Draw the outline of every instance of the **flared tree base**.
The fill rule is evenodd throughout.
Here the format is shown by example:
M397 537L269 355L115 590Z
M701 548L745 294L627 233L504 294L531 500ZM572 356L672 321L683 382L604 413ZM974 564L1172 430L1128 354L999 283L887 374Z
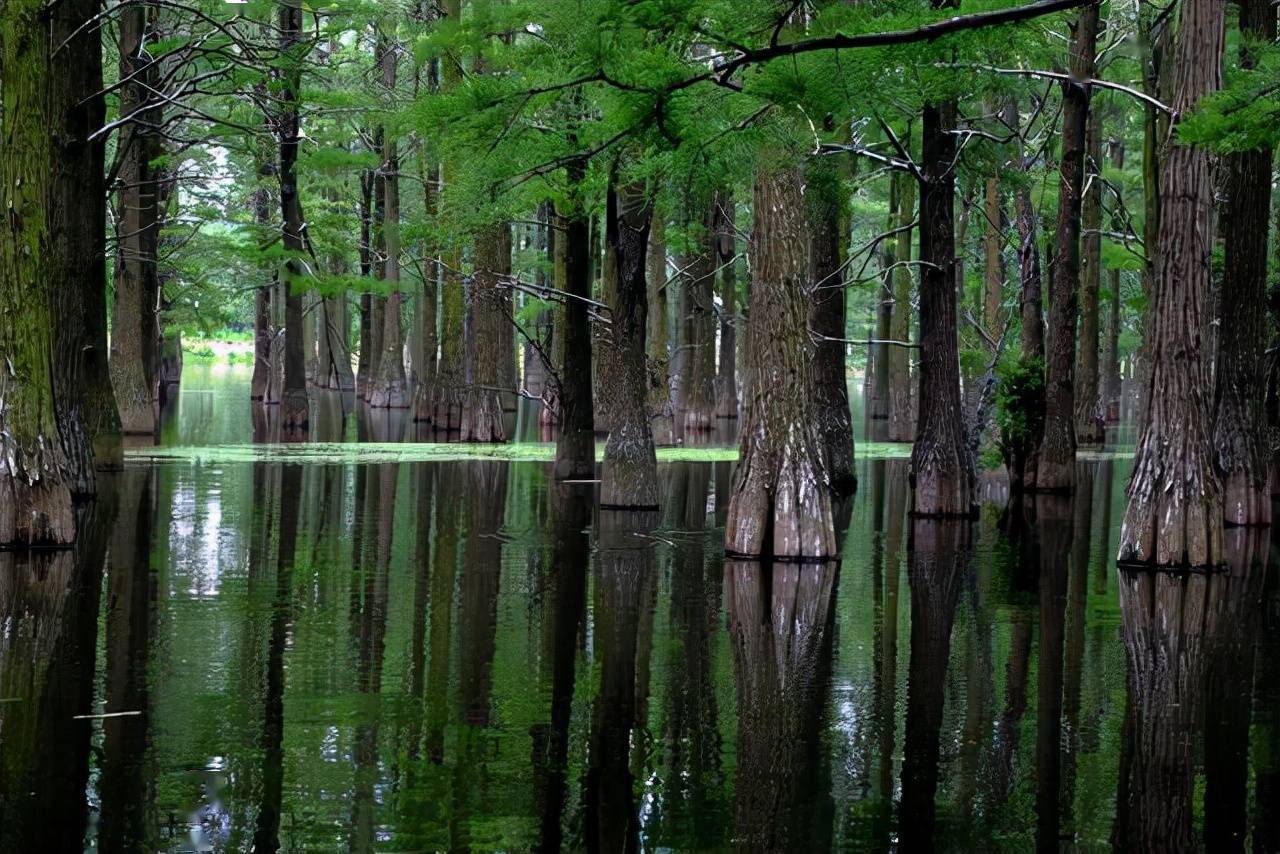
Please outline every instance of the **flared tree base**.
M25 475L12 476L0 469L0 548L44 548L69 546L75 542L76 536L74 501L70 490L64 483L47 479L40 479L31 484Z

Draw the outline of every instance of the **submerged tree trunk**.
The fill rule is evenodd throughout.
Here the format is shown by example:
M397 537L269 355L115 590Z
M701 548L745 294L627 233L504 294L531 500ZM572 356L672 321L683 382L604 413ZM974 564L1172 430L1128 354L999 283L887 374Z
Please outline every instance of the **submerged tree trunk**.
M1077 385L1074 405L1075 431L1079 444L1100 445L1105 439L1105 428L1099 386L1100 307L1099 302L1101 277L1102 178L1101 115L1097 106L1090 109L1086 135L1085 188L1082 204L1081 223L1083 231L1081 238L1082 256L1080 294L1080 316L1078 361L1076 369Z
M309 418L303 343L302 285L303 267L298 259L304 252L304 222L296 171L300 135L299 118L299 103L303 57L297 55L301 48L302 9L300 0L282 0L279 11L281 49L290 59L280 95L282 110L279 120L280 187L283 222L283 244L290 257L285 266L285 313L284 382L281 398L281 431L286 438L305 438Z
M1215 461L1224 478L1223 503L1226 523L1236 525L1265 525L1271 522L1266 412L1267 277L1272 175L1272 152L1269 146L1226 156L1227 182L1223 229L1225 233L1225 264L1221 288L1220 331L1216 338L1214 408L1212 438ZM1243 35L1270 44L1276 37L1276 10L1265 0L1246 0L1240 6L1240 25ZM1241 47L1241 67L1252 68L1257 63L1249 43Z
M737 419L739 406L736 375L737 321L737 261L735 201L730 191L722 191L716 195L713 234L713 256L720 273L721 310L718 365L716 381L716 417L723 419Z
M1133 472L1128 488L1128 502L1120 536L1119 560L1127 562L1204 567L1222 560L1222 493L1212 454L1206 361L1202 338L1206 330L1212 247L1213 182L1211 156L1207 150L1174 144L1161 170L1161 197L1164 201L1156 256L1157 274L1148 330L1152 363L1145 381L1146 406L1142 416ZM1220 0L1185 0L1180 11L1173 86L1175 117L1192 113L1200 98L1220 88L1224 9Z
M726 550L730 555L792 559L830 558L838 554L830 495L812 391L815 349L809 328L812 296L807 249L802 169L763 167L756 176L752 238L752 317L748 370L752 377L741 434L740 450L726 521Z
M812 161L806 167L806 208L809 236L809 283L813 296L811 323L813 333L818 337L813 372L815 413L821 446L830 487L837 495L850 495L856 488L856 477L853 466L853 432L845 371L846 298L843 265L843 215L844 201L839 172L828 158L828 162Z
M563 341L563 359L560 366L560 391L561 430L557 442L554 473L557 479L592 478L595 472L593 408L592 397L592 344L588 301L591 297L589 219L582 207L581 186L585 176L585 162L575 160L567 168L570 189L573 195L563 217L564 229L556 238L564 238L565 295Z
M606 230L610 251L607 255L617 267L612 275L617 283L612 315L611 340L614 353L612 402L614 407L613 419L604 455L600 501L602 507L654 508L659 505L655 450L648 416L646 354L647 286L646 267L649 233L653 212L652 201L644 185L627 185L609 189Z
M383 184L383 201L378 243L381 256L379 266L384 284L388 291L383 319L381 350L376 376L371 385L368 401L372 408L404 409L409 406L410 398L406 383L404 363L404 339L401 322L403 295L400 286L400 233L399 160L396 141L383 127L379 133L383 140L382 160L378 178ZM384 42L381 46L382 85L392 93L396 84L396 65L397 51L394 45Z
M975 467L967 440L964 411L960 396L953 199L955 184L956 138L954 133L956 102L949 101L925 106L923 110L923 140L920 187L920 369L918 401L919 414L912 454L913 514L921 516L968 516L974 511Z
M912 283L912 223L916 217L915 181L899 180L896 227L898 231L893 261L898 265L893 274L892 310L889 331L891 340L905 343L910 341L912 325L911 287ZM904 346L889 346L887 350L889 415L888 440L896 442L911 442L915 433L910 361L911 349Z
M504 387L503 354L499 339L510 332L510 291L505 282L511 271L511 243L510 226L506 222L488 225L477 237L475 243L475 272L472 285L471 361L461 426L461 439L465 441L486 442L502 442L506 440L501 391Z
M1070 491L1073 487L1076 448L1075 417L1075 381L1076 327L1079 299L1081 207L1084 184L1084 157L1091 90L1089 85L1075 82L1092 78L1094 72L1099 12L1098 3L1083 7L1075 25L1071 59L1072 81L1063 84L1063 119L1061 141L1059 193L1053 269L1050 279L1049 320L1050 349L1046 375L1044 436L1038 463L1036 488L1040 491Z
M48 9L39 0L15 0L0 17L0 102L7 106L0 114L0 203L5 225L0 230L0 329L0 521L0 546L69 544L76 538L72 493L92 490L92 451L78 417L84 406L102 402L67 384L57 361L65 357L67 330L59 331L64 300L102 285L104 222L96 235L84 232L75 210L103 204L101 149L86 140L99 125L101 99L89 97L100 88L100 36L98 28L89 26L97 9L91 1L70 0ZM79 167L91 165L96 157L96 179L72 169L72 176L61 175L65 160L75 159ZM60 245L56 241L68 231L89 245ZM90 180L88 200L80 198L84 187L73 182ZM103 375L107 370L104 339L99 355ZM74 33L60 59L53 51ZM72 293L59 297L57 288L68 288ZM91 77L98 68L98 83L80 76Z

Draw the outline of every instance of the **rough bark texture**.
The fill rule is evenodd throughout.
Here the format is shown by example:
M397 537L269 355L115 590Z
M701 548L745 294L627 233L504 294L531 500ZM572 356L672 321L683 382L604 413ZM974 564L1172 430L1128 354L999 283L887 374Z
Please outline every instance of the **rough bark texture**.
M923 140L920 188L920 339L919 414L912 454L913 514L928 516L969 516L974 510L975 467L967 442L964 411L960 397L953 199L955 186L956 137L953 132L955 121L955 102L926 105L923 110Z
M807 249L802 169L762 167L756 178L751 250L753 275L751 341L748 369L752 378L741 431L740 450L726 521L726 551L732 555L801 559L829 558L838 554L831 503L813 397L814 344L809 329L812 296Z
M5 211L0 236L0 321L0 545L66 544L75 540L72 494L85 471L72 460L85 447L83 434L65 436L62 415L74 400L58 401L63 392L54 360L61 356L55 320L57 301L50 288L69 285L56 255L75 251L65 243L67 223L59 220L80 198L58 199L68 189L59 160L63 146L85 138L85 127L73 127L70 108L88 92L68 92L51 78L57 76L52 51L68 34L91 18L97 7L85 2L62 3L46 16L44 3L32 0L9 3L0 19L0 101L7 106L0 114L0 210ZM92 62L101 52L96 28L91 36L74 39L65 63Z
M1100 347L1100 314L1102 195L1101 113L1097 107L1091 109L1086 133L1085 188L1082 204L1080 315L1078 360L1076 369L1075 430L1079 444L1100 445L1105 439L1105 428L1100 387L1099 351Z
M653 421L654 442L660 445L670 445L674 441L672 420L673 412L671 391L669 353L668 282L667 247L665 237L665 218L655 214L651 228L647 265L647 286L648 302L646 332L646 349L649 368L649 413Z
M152 165L162 151L162 139L152 129L162 119L162 111L151 104L160 69L151 56L156 10L140 4L123 8L119 16L119 79L129 81L120 86L120 116L136 116L143 121L121 126L117 142L120 165L118 172L114 298L110 360L111 377L124 435L154 435L158 424L155 403L159 283L157 265L163 174Z
M1076 329L1079 299L1081 210L1085 176L1084 164L1091 89L1069 81L1063 85L1063 118L1061 139L1059 191L1053 274L1050 278L1049 311L1049 356L1046 374L1045 426L1037 473L1036 489L1042 491L1070 491L1073 487L1076 444L1075 421L1075 385ZM1100 6L1092 4L1082 9L1076 22L1071 55L1071 75L1078 80L1090 79L1094 71Z
M1161 170L1161 197L1164 201L1156 257L1157 271L1148 331L1152 364L1145 381L1144 406L1119 548L1120 561L1204 567L1221 561L1222 493L1212 456L1207 370L1203 339L1206 330L1212 242L1213 178L1209 151L1174 144ZM1218 0L1188 0L1181 6L1175 62L1174 109L1177 116L1191 113L1200 97L1219 89L1225 6Z
M285 266L284 288L285 318L284 381L280 404L282 436L287 439L305 439L308 427L309 411L306 382L303 337L302 291L303 267L297 259L304 253L304 222L296 171L300 134L298 111L303 58L300 54L304 49L301 38L302 12L300 0L282 0L279 11L279 22L281 49L289 58L280 95L282 111L279 117L279 171L283 226L283 246L292 256Z
M1261 148L1226 156L1226 193L1222 229L1225 234L1225 260L1220 297L1220 334L1216 335L1215 380L1212 438L1215 461L1223 479L1223 507L1227 525L1267 525L1271 520L1266 415L1265 411L1267 323L1267 244L1270 220L1272 172L1272 149ZM1276 13L1266 0L1248 0L1240 6L1240 30L1258 40L1271 43L1276 38ZM1256 61L1247 45L1241 49L1241 67L1252 68Z
M815 412L821 445L830 488L838 495L849 495L856 489L852 419L849 405L845 366L846 302L842 262L844 253L844 204L840 174L828 157L827 162L811 161L806 168L806 209L809 237L809 280L813 295L811 323L813 333L818 336L813 373Z
M681 331L678 351L677 409L686 431L706 431L711 429L715 408L715 316L713 299L716 265L711 236L715 207L713 202L705 207L700 233L702 242L697 249L681 256L678 262L681 273L679 324Z
M557 237L564 237L565 295L560 393L561 429L557 442L554 474L559 479L591 478L595 472L592 396L592 346L588 300L591 296L589 222L586 212L577 207L563 215L564 228ZM576 194L585 176L585 164L576 161L567 168L571 191ZM574 199L570 204L581 205L581 199Z
M721 302L718 366L715 384L717 419L737 419L739 406L736 372L737 324L737 259L735 202L730 191L722 191L716 195L713 235L713 256L719 271Z
M892 341L910 342L912 325L911 289L913 281L910 263L912 256L912 224L916 213L916 187L913 181L899 180L896 226L899 230L894 255L894 262L900 265L894 270L893 281L892 310L889 330ZM888 439L895 442L908 442L914 440L915 424L910 365L911 349L900 346L890 346L887 353L889 414Z
M472 281L472 323L469 345L468 381L461 426L461 439L465 441L486 442L502 442L506 440L501 391L504 382L503 353L500 340L510 334L510 291L503 280L511 274L511 228L506 222L489 225L477 236L475 244L475 274Z
M606 236L610 246L608 256L616 266L613 275L616 285L610 333L614 357L613 418L604 456L600 502L602 507L657 508L658 488L655 450L648 416L646 352L647 288L646 265L649 233L653 212L652 201L643 185L626 185L609 191Z
M400 286L400 230L399 160L396 142L392 135L381 129L379 135L383 137L382 159L378 179L383 183L383 204L378 239L381 277L388 292L383 320L383 330L378 368L368 396L369 405L374 408L403 409L408 407L411 401L405 375L404 358L404 338L401 321L404 298ZM397 49L384 41L380 54L383 87L392 93L396 84L396 65Z

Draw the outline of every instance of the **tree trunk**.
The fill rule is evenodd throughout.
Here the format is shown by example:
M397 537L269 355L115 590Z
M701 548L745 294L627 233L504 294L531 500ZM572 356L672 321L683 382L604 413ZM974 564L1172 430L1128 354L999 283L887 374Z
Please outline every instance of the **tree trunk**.
M1120 561L1201 567L1217 564L1222 558L1222 492L1212 456L1206 359L1201 338L1206 331L1212 245L1213 185L1211 154L1206 150L1174 144L1161 170L1161 197L1164 201L1156 256L1157 272L1149 323L1151 365L1145 380L1145 400L1119 548ZM1225 7L1217 0L1186 0L1180 10L1173 88L1175 116L1192 112L1200 98L1219 89Z
M404 363L404 339L401 323L403 296L400 286L400 240L399 161L396 140L381 127L378 133L383 142L382 159L378 179L383 183L383 213L380 223L379 240L381 277L388 292L383 320L382 345L376 377L371 386L368 402L371 408L406 409L411 401L406 382ZM382 41L379 58L383 86L390 94L395 90L397 49L387 41Z
M365 292L360 297L359 355L356 373L356 394L362 398L367 398L380 354L375 343L374 306L375 299L373 293ZM365 169L361 175L360 224L360 243L359 248L361 276L367 280L373 275L374 267L373 227L375 218L374 203L375 187L377 183L375 170Z
M818 433L830 488L838 495L852 495L857 484L854 468L854 445L845 366L846 304L843 266L844 242L843 216L844 200L839 171L828 161L811 161L806 167L806 208L809 239L809 281L813 296L811 327L818 339L813 370L813 390Z
M711 429L715 408L715 346L713 297L716 265L711 236L716 206L712 203L705 207L701 233L702 241L697 250L680 256L681 281L680 312L681 337L678 357L679 377L677 388L677 406L685 431L707 431Z
M1272 154L1270 146L1226 155L1226 202L1223 206L1225 241L1225 263L1221 289L1220 333L1216 337L1212 439L1216 464L1223 477L1225 522L1234 525L1267 525L1271 520L1266 412L1267 276L1272 174ZM1276 13L1267 0L1247 0L1240 8L1242 35L1270 44L1276 37ZM1257 62L1248 43L1241 45L1241 68L1253 68Z
M1119 359L1119 339L1121 320L1121 270L1112 268L1109 272L1108 324L1101 371L1101 381L1103 385L1103 404L1105 423L1117 424L1121 416L1121 398L1122 388ZM1111 158L1113 167L1118 171L1124 167L1124 148L1122 140L1111 140ZM1113 229L1125 227L1120 223L1113 221Z
M670 445L674 442L672 421L673 415L670 374L668 302L668 278L667 247L665 237L665 217L656 214L653 218L648 248L647 273L647 286L648 302L646 328L646 348L649 367L649 413L653 423L654 442L660 445Z
M440 283L440 268L435 259L438 247L434 241L424 241L422 249L423 261L423 289L420 295L417 316L419 331L418 351L416 355L418 382L414 390L413 417L414 422L430 422L435 408L439 341L437 329L438 321L438 299ZM428 150L423 156L424 183L424 209L427 221L433 225L438 222L439 194L439 167L432 151ZM437 87L432 83L431 91L436 91ZM433 64L431 76L435 76Z
M755 184L751 266L753 271L751 341L748 368L752 378L741 434L740 451L726 521L726 550L729 555L791 559L833 558L838 552L830 496L813 392L815 349L809 328L813 297L808 260L802 170L796 167L758 171Z
M290 256L285 265L285 314L284 383L281 398L281 431L285 439L306 439L309 419L303 343L302 287L304 272L299 259L304 252L304 222L296 171L299 142L299 102L303 57L294 55L300 50L302 21L301 0L281 0L279 11L280 47L290 61L285 71L280 99L282 106L279 130L280 181L283 224L283 246Z
M964 410L960 399L954 224L956 139L954 132L956 105L950 101L925 105L923 112L923 141L920 186L920 366L917 433L912 453L913 514L920 516L970 516L974 510L975 467L967 441Z
M1076 442L1075 425L1075 380L1076 326L1079 300L1081 207L1084 184L1084 157L1091 90L1089 86L1069 82L1063 84L1063 120L1061 138L1060 174L1054 264L1049 286L1049 358L1046 375L1044 436L1038 464L1036 488L1040 491L1070 491L1073 487ZM1071 56L1071 74L1074 80L1089 80L1094 72L1099 12L1097 3L1082 8L1076 23Z
M900 266L894 271L890 338L895 341L910 342L912 322L911 289L913 281L910 262L912 258L912 223L916 215L915 195L915 181L899 180L896 226L898 230L894 259ZM889 421L888 440L895 442L911 442L915 434L915 424L910 365L911 350L904 346L890 346L887 353L888 373Z
M89 289L102 290L104 224L100 214L76 213L103 204L101 148L85 141L100 124L101 99L85 97L100 90L100 30L89 25L98 7L87 0L71 0L51 8L33 0L15 0L0 17L0 101L9 107L0 113L0 205L6 224L0 235L0 340L0 546L69 544L76 538L72 494L93 491L92 448L81 414L89 407L105 405L95 392L68 385L68 373L87 372L92 366L75 359L75 365L62 364L69 346L96 347L87 314L94 299ZM67 298L87 301L74 318L64 318ZM96 353L104 379L107 369L104 339ZM58 59L52 52L73 33L78 33ZM115 410L108 387L106 406ZM102 225L94 234L89 220Z
M560 366L560 392L561 430L557 441L554 474L557 479L594 478L595 464L592 389L592 343L588 300L591 296L589 217L582 207L581 189L585 174L585 162L575 161L567 167L571 198L562 220L564 228L556 237L564 239L564 290L563 359Z
M120 86L120 116L137 116L145 123L122 125L117 140L119 165L117 193L115 291L112 325L110 369L124 435L155 435L157 427L155 404L156 372L154 343L157 339L159 283L156 265L159 236L161 183L165 175L152 165L163 151L163 140L151 129L162 120L162 111L149 103L156 88L159 69L151 57L156 9L141 5L124 7L119 16L119 79L130 81Z
M991 176L986 180L984 194L984 211L985 227L983 239L984 253L984 306L983 319L987 332L994 337L998 337L1001 331L1000 312L1003 302L1002 288L1004 276L1002 248L1002 229L1003 207L1001 201L999 176Z
M716 417L723 419L737 419L739 407L736 375L737 281L736 212L734 199L730 191L725 190L716 194L713 223L713 256L720 273L721 309L718 366L716 381Z
M867 438L873 441L883 441L886 437L889 414L889 344L881 343L868 346L866 370L871 392L865 403L865 417ZM881 278L879 299L875 301L875 337L883 342L892 339L893 288L897 259L897 240L889 238L880 245ZM912 179L895 170L890 177L887 229L892 232L898 226L900 186Z
M472 282L472 354L461 426L461 441L506 442L501 391L504 387L504 357L500 339L510 333L510 290L503 281L511 274L511 236L509 224L503 222L488 226L480 232L475 241L475 272Z
M646 267L649 232L653 214L652 200L643 184L609 188L606 235L610 248L608 256L617 267L612 274L616 284L610 333L613 356L612 422L604 456L600 502L602 508L637 508L656 509L658 505L658 487L655 450L648 417L646 356L647 286Z
M1095 105L1090 111L1086 134L1085 190L1082 202L1081 222L1083 233L1081 238L1082 254L1078 363L1076 370L1078 384L1075 402L1075 431L1079 444L1100 445L1105 441L1105 426L1099 387L1100 312L1099 297L1101 278L1102 176L1101 113Z

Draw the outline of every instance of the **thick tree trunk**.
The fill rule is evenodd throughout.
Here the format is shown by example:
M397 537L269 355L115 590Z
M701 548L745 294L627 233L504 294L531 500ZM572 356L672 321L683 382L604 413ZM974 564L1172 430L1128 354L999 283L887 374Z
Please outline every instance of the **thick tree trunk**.
M611 344L614 351L611 429L605 449L600 500L602 507L658 508L658 492L656 459L648 415L646 354L647 286L646 267L649 233L653 212L652 200L643 184L610 188L607 209L606 238L611 249L607 255L617 267L612 274L616 283L611 330Z
M346 293L324 298L316 305L319 354L318 369L314 382L321 388L343 391L352 391L356 385L352 369L348 339L349 329L349 319Z
M1063 118L1061 142L1059 191L1053 274L1050 278L1049 321L1050 348L1045 387L1046 398L1044 434L1038 465L1036 488L1040 491L1071 491L1073 483L1076 446L1075 419L1075 378L1076 328L1079 300L1081 208L1085 174L1084 169L1086 138L1091 88L1073 81L1063 84ZM1071 73L1074 80L1089 80L1094 72L1100 6L1092 4L1082 9L1076 23L1071 56Z
M1079 444L1100 445L1105 441L1105 427L1100 390L1099 352L1100 340L1100 312L1102 200L1102 131L1100 110L1094 106L1090 111L1086 134L1085 189L1082 205L1081 222L1083 232L1081 238L1082 253L1078 363L1076 368L1077 384L1075 402L1075 431Z
M677 361L679 372L677 388L677 408L685 431L707 431L711 429L715 408L715 316L713 300L716 265L711 236L715 219L715 202L706 206L702 223L702 243L697 250L681 256L678 263L682 273L679 320L681 332Z
M668 278L667 247L665 237L665 217L655 214L652 223L648 249L647 272L647 288L648 302L646 326L646 349L649 368L649 411L655 443L659 445L670 445L674 442L673 431L673 413L670 376L668 301Z
M1222 491L1213 460L1206 363L1202 337L1206 331L1212 245L1213 186L1212 165L1209 151L1175 144L1161 170L1161 197L1164 201L1156 256L1157 270L1149 328L1152 364L1145 380L1147 405L1143 413L1118 553L1120 561L1201 567L1222 561ZM1174 115L1188 115L1202 97L1220 88L1224 9L1220 0L1188 0L1181 6L1175 62Z
M838 554L828 481L813 395L815 347L809 329L813 289L809 276L802 170L796 167L758 171L755 184L751 266L753 271L751 341L748 369L752 377L741 434L740 451L726 521L726 552L732 555L792 559L822 559Z
M806 167L806 208L809 237L809 281L813 296L811 331L818 337L813 371L815 415L829 485L837 495L850 495L856 488L852 419L849 405L845 366L846 304L843 267L844 243L843 213L844 201L839 171L830 162L812 161Z
M511 234L509 224L504 222L487 226L477 237L475 243L475 272L472 282L472 296L471 361L461 427L461 441L502 442L506 440L501 392L504 387L504 355L500 340L511 332L510 290L504 281L511 273Z
M1225 241L1225 264L1221 288L1220 333L1216 337L1212 439L1216 465L1224 480L1223 506L1227 525L1267 525L1271 519L1266 411L1267 277L1272 175L1272 150L1265 147L1226 156L1226 202L1223 206ZM1269 44L1276 39L1276 13L1267 0L1248 0L1240 6L1240 26L1243 34ZM1241 67L1252 68L1257 62L1248 44L1241 48Z
M291 256L284 267L285 310L284 383L281 398L281 434L288 439L305 439L308 427L309 412L305 372L302 302L303 267L298 259L304 252L304 223L296 170L300 133L298 106L301 86L302 57L294 55L300 50L302 21L301 0L280 0L279 22L281 49L290 59L280 97L282 112L279 118L280 179L284 248Z
M915 181L899 180L898 188L896 228L900 229L897 235L894 262L899 265L894 271L892 305L889 331L891 340L907 342L911 339L912 319L911 292L912 282L912 223L916 216ZM904 346L890 346L887 353L889 414L888 439L895 442L911 442L915 434L915 419L910 366L911 350Z
M110 370L124 435L154 435L157 429L155 344L158 334L159 279L156 266L159 237L162 172L152 165L164 149L161 138L152 130L162 120L162 110L150 105L157 86L159 68L151 57L156 8L140 5L124 7L119 16L119 79L128 81L120 87L120 115L139 117L143 123L122 125L117 140L119 163L117 191L115 290L111 337Z
M0 112L0 210L5 211L5 227L0 230L0 315L8 319L0 325L0 524L0 546L66 544L76 539L72 495L93 490L91 445L78 419L91 397L67 386L62 364L70 330L59 331L65 299L102 287L102 232L85 234L76 209L102 205L100 148L94 177L77 171L93 161L95 148L85 140L96 127L100 99L76 106L101 86L95 83L63 71L100 62L99 29L88 26L98 7L82 0L58 4L51 11L35 0L10 1L0 20L0 102L9 107ZM81 34L68 43L64 57L56 60L52 53L73 31ZM68 178L89 180L88 203ZM102 374L107 370L104 339L100 352ZM72 294L58 296L56 288L68 288Z
M383 201L378 243L381 256L379 267L384 285L388 290L384 315L380 357L376 375L371 385L368 401L371 408L405 409L411 402L404 369L404 338L401 322L403 296L400 286L400 230L399 161L396 140L381 127L378 134L383 139L382 158L378 179L383 185ZM381 45L379 60L383 86L389 93L395 90L397 49L385 40Z
M594 430L592 393L592 343L588 301L591 297L589 217L582 208L581 185L585 177L585 162L576 161L567 168L572 208L563 215L564 228L557 238L564 237L564 257L565 295L560 394L561 428L557 443L554 471L556 479L592 478L595 473Z
M716 417L723 419L737 419L739 407L736 373L737 325L737 259L735 202L730 191L721 191L716 195L713 235L713 256L720 273L721 308L718 364L716 382Z
M956 146L954 101L925 105L923 112L923 140L920 188L920 366L917 431L912 453L913 514L920 516L969 516L974 511L975 467L967 441L964 411L960 396L954 228L954 202Z

